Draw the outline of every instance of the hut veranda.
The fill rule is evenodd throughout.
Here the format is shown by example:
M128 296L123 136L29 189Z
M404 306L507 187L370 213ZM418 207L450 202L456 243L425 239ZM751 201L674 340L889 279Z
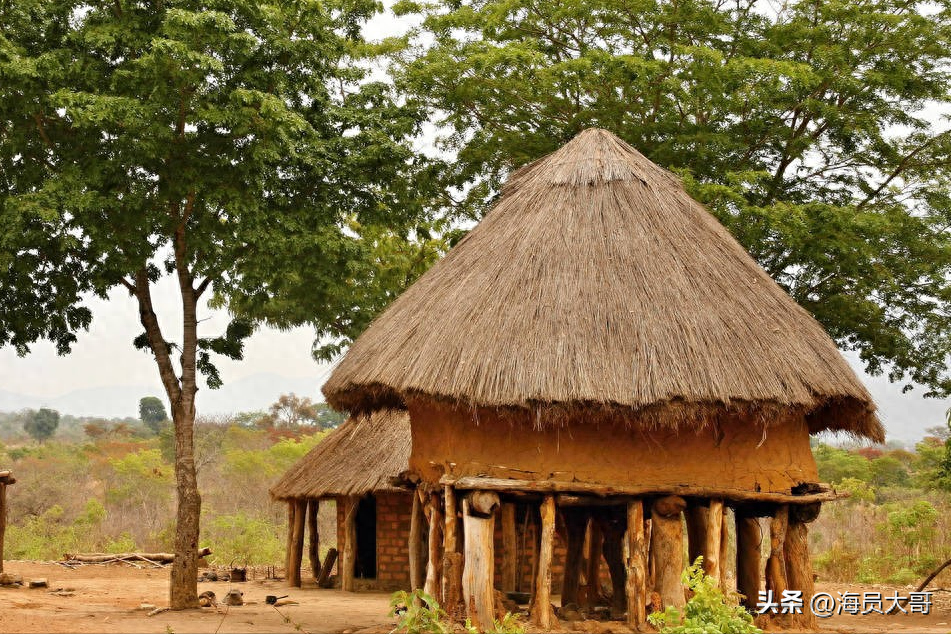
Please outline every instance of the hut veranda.
M605 130L588 129L555 152L513 173L495 206L461 242L382 313L346 354L322 389L330 404L359 418L394 409L408 412L412 443L404 478L428 501L429 588L450 614L464 609L477 627L490 627L496 611L497 575L497 550L512 550L513 508L521 508L532 542L531 618L544 629L550 625L553 575L563 604L592 602L591 579L602 556L610 570L611 604L638 627L649 610L683 605L684 539L691 558L702 554L705 571L725 584L730 577L752 607L760 590L803 590L806 610L813 587L807 540L807 525L837 493L819 482L809 443L810 434L832 429L882 442L884 434L870 397L821 326L789 297L757 264L704 207L689 196L678 179ZM552 572L556 531L566 546L563 571ZM725 547L735 533L735 559ZM505 536L495 540L497 516ZM809 612L794 619L811 624Z

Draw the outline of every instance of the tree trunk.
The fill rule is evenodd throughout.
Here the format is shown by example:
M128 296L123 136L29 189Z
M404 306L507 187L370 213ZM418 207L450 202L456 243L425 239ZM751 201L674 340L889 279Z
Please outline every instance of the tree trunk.
M515 505L509 501L501 505L502 558L501 575L501 591L506 592L516 591L517 567L517 539L515 509Z
M462 581L464 601L467 614L478 631L485 631L493 628L495 614L494 579L494 509L489 505L488 514L482 513L475 514L468 498L463 501L464 545L465 557Z
M425 591L437 601L440 605L444 605L442 594L442 584L441 575L442 571L441 550L444 525L438 493L430 496L429 516L428 559L426 568Z
M342 555L341 588L344 591L352 592L356 589L354 579L355 575L356 540L356 512L359 499L353 496L347 496L345 504L345 516L344 545Z
M639 499L629 503L627 508L626 559L627 574L625 590L627 601L627 621L629 626L637 632L646 622L647 582L647 544L645 538L645 534L643 502Z
M170 583L170 607L175 610L199 607L197 585L201 500L197 485L197 474L195 466L193 434L195 414L194 403L194 390L186 397L187 388L182 387L182 403L172 408L175 433L175 468L177 501L176 518L175 557L171 568ZM194 387L194 375L191 383Z
M584 546L585 536L589 515L586 511L575 508L563 508L566 528L566 537L567 547L561 603L563 607L572 604L579 605L579 597L581 573L584 560Z
M315 581L319 578L321 570L321 564L319 556L319 533L318 522L319 500L315 499L309 499L307 507L308 552L309 560L312 574Z
M553 542L555 518L555 504L553 495L546 495L540 506L540 515L541 519L539 560L537 578L535 585L535 594L532 610L532 621L543 630L550 630L552 621L551 596L551 584L552 578L551 563L553 551Z
M423 587L423 574L421 568L421 556L420 552L423 515L422 505L419 491L413 491L412 496L412 503L409 534L408 541L408 550L410 585L411 590L414 591Z
M758 518L752 517L745 517L736 513L737 554L736 572L737 592L743 596L742 603L748 610L755 610L759 598L760 582L760 549L762 537Z
M654 501L651 513L652 524L651 545L651 557L654 562L655 579L654 590L660 595L663 608L672 607L682 608L686 604L685 594L681 578L684 569L683 554L683 531L680 512L687 506L682 498L675 496L670 496Z

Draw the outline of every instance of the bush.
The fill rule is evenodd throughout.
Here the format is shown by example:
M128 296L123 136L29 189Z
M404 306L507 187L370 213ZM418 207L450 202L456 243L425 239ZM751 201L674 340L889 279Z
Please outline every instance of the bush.
M226 564L238 563L243 565L276 564L282 560L284 547L280 537L280 528L265 518L254 516L243 511L235 514L217 516L208 523L202 539L215 545L213 558L215 562Z
M397 616L397 625L394 631L410 634L447 634L450 630L448 626L446 613L441 608L434 598L419 588L413 592L399 591L393 594L390 601L391 609L390 616Z
M683 613L675 607L669 607L662 613L649 615L648 620L663 634L753 634L762 632L754 625L752 616L735 601L735 596L728 599L719 588L717 580L704 574L701 565L703 557L698 557L694 563L684 571L682 579L693 595L684 607Z

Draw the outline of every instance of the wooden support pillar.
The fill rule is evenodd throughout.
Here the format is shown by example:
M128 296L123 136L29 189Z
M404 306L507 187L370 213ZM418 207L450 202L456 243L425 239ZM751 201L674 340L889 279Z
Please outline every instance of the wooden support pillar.
M459 614L459 608L462 601L462 582L463 560L462 554L458 552L458 520L455 493L454 489L447 485L444 489L444 515L442 592L444 608L451 619L455 619Z
M345 507L344 514L344 542L342 556L341 590L351 592L355 591L355 562L357 541L356 526L356 515L359 499L354 496L348 496L344 498Z
M420 497L422 493L414 490L412 497L410 528L408 540L408 550L410 585L411 590L414 591L423 587L424 580L421 562L422 526L423 516L422 503Z
M784 547L784 553L786 568L786 579L789 589L801 591L804 599L803 614L793 615L792 622L793 627L809 631L816 631L817 627L816 616L812 613L809 599L815 594L814 580L808 544L808 523L814 521L818 516L820 505L817 503L809 505L798 505L790 507L788 527Z
M501 583L501 591L506 592L512 592L516 590L517 570L517 538L515 504L510 502L501 503L500 511L502 540Z
M742 603L748 610L755 610L759 597L759 592L761 588L760 569L760 549L762 536L758 518L745 516L740 512L736 512L737 551L736 556L736 574L737 592L743 596Z
M720 566L719 585L722 591L726 594L730 590L729 586L728 571L732 565L735 569L735 560L731 562L729 555L730 533L729 528L730 522L729 511L725 506L721 515L720 558ZM735 577L735 571L733 576Z
M4 543L5 531L7 518L6 499L6 483L0 481L0 573L3 573Z
M285 579L290 583L292 573L291 572L292 566L293 552L295 517L297 507L295 500L291 499L287 500L288 505L287 528L287 533L285 549Z
M582 608L591 608L600 602L600 565L603 548L603 535L600 524L592 518L588 523L585 551L585 584L581 591L580 601Z
M708 507L700 504L697 500L690 502L684 512L685 523L687 531L687 545L688 559L687 564L691 565L695 562L697 558L704 555L704 546L707 525Z
M442 568L441 549L443 540L442 535L444 525L439 494L430 494L429 512L428 558L426 567L425 592L436 599L437 603L443 606L442 593Z
M602 531L604 535L603 548L603 554L609 570L612 585L611 606L611 615L615 618L622 618L627 608L626 597L626 569L623 551L624 536L626 529L626 513L615 517L607 518L602 524Z
M555 503L553 495L546 495L540 506L541 525L540 530L540 543L537 578L535 585L535 595L533 599L531 618L534 623L544 630L550 630L552 623L551 592L551 585L552 577L551 566L555 520Z
M289 526L290 540L290 546L287 563L286 578L287 584L292 587L301 587L301 569L303 557L304 530L308 504L307 500L295 500L290 503L294 508L291 516L294 522Z
M498 495L492 492L476 491L463 500L463 515L465 559L462 580L464 602L468 616L477 630L482 631L493 628L495 616L494 577L494 513L499 503Z
M788 525L789 505L778 505L770 521L770 554L767 560L765 571L765 582L767 591L772 591L775 602L780 601L784 592L789 590L786 575L786 568L784 550ZM789 620L788 615L776 614L771 618L784 623Z
M566 530L566 559L561 601L562 607L572 604L579 605L579 596L581 573L584 559L585 534L590 515L587 511L575 508L565 507L563 513Z
M310 564L312 575L315 581L319 578L321 570L321 562L319 556L319 533L318 522L319 500L315 499L309 499L307 505L308 557Z
M704 539L702 546L703 566L704 572L709 576L719 581L721 577L721 568L722 564L721 555L722 521L724 510L723 499L711 499L705 516Z
M681 514L686 506L685 500L678 496L668 496L654 501L651 511L652 526L651 543L651 558L654 563L654 590L660 595L663 609L671 606L681 608L686 604L684 589L681 578L684 569L683 554L683 534Z
M642 500L635 500L627 504L627 530L625 535L626 575L626 582L625 589L627 608L627 622L632 629L639 630L646 622L648 552L645 534L644 508Z

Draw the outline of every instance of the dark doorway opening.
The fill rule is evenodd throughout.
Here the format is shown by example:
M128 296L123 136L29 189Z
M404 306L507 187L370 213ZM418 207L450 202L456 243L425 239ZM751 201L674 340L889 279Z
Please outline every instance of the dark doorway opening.
M375 497L370 495L360 499L357 509L355 521L356 529L356 547L355 568L354 572L355 578L366 579L375 579L377 564L376 558L377 546L376 536L377 514L377 506Z

